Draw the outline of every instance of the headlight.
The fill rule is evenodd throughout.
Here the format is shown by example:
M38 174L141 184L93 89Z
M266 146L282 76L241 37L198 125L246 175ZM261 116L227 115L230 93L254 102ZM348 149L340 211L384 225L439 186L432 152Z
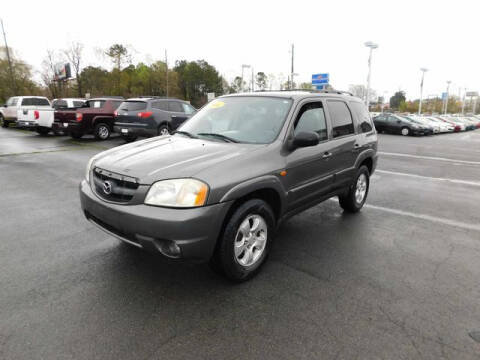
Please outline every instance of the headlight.
M85 178L88 181L86 182L90 182L90 174L92 166L94 163L96 159L96 156L94 156L88 161L86 169Z
M188 179L175 179L158 181L151 186L143 203L150 205L173 207L192 207L203 206L206 201L208 193L208 185L198 180L186 178Z

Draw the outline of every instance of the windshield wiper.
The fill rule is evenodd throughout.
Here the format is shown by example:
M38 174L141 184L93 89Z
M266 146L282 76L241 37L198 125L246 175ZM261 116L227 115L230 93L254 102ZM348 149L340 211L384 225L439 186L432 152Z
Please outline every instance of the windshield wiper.
M191 138L199 138L193 134L190 133L186 131L176 131L172 134L179 134L187 136Z
M210 136L218 138L227 142L238 143L239 141L230 137L221 134L215 133L199 133L196 135L203 136Z

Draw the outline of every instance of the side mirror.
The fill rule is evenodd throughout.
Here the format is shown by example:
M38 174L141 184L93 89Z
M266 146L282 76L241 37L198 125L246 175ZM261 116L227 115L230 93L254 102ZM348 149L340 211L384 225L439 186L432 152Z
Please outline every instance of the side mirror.
M318 134L314 132L299 132L298 134L294 135L294 137L290 144L290 150L294 150L298 148L314 146L318 144L320 140L320 138Z

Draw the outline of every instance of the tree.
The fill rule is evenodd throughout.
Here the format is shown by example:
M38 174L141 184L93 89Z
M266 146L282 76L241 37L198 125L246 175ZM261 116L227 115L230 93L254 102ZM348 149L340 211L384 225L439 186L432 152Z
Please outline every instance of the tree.
M259 90L265 90L267 86L267 83L268 79L265 73L263 72L258 72L256 75L255 82Z
M123 64L131 61L131 56L128 51L126 47L121 44L113 44L105 53L106 55L111 58L111 60L116 68L116 69L121 70Z
M304 82L299 85L300 90L301 89L310 90L312 89L312 85L311 82Z
M241 92L245 85L245 81L242 81L242 79L240 76L236 76L231 85L231 87L235 93Z
M396 110L401 110L402 112L401 108L405 109L406 107L405 103L406 101L405 91L397 91L390 99L390 108Z
M83 44L79 42L72 42L67 49L66 48L63 52L70 63L73 67L73 71L75 72L77 87L77 92L79 97L83 97L82 86L82 81L80 73L81 71L81 64L83 48Z

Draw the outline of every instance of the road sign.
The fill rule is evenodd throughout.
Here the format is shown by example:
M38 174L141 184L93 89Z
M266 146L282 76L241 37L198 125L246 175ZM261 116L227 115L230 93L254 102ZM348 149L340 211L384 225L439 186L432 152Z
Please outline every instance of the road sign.
M478 92L474 91L468 91L470 92L466 92L466 96L469 97L473 97L478 96Z
M315 85L316 90L324 90L326 86L326 84L322 85Z
M444 92L442 94L442 100L446 100L447 98L447 94L448 93Z
M312 85L327 84L329 83L329 73L322 73L318 74L312 74Z

